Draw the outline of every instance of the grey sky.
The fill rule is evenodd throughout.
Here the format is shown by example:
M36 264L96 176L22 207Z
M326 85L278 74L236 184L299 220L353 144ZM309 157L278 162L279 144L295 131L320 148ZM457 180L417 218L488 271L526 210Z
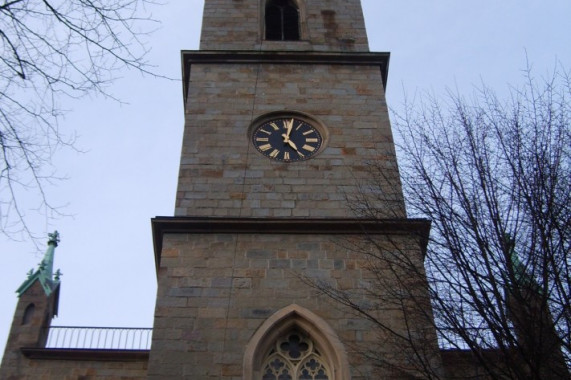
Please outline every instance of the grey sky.
M173 214L183 121L182 87L180 82L155 79L132 72L127 72L112 88L113 94L129 104L122 105L110 100L95 98L66 103L65 108L72 110L62 122L62 129L79 134L78 148L86 152L62 151L56 157L57 173L69 178L49 190L54 203L65 205L64 212L74 216L59 219L50 225L41 216L33 220L37 231L51 232L56 228L61 234L61 243L57 250L55 267L63 272L59 316L53 321L53 325L152 327L156 288L150 221L155 215L169 216ZM505 94L507 83L520 84L527 56L536 76L548 75L558 61L571 70L571 1L567 0L432 0L362 0L371 51L391 51L387 96L389 107L398 108L405 92L412 97L416 91L428 90L442 95L447 87L468 94L472 84L483 82ZM162 28L151 36L152 53L149 57L159 72L175 78L180 78L180 50L197 49L203 0L176 0L155 9L152 15L162 21ZM41 257L28 242L16 243L0 237L3 273L0 277L0 346L2 355L17 299L15 291L25 279L27 270L37 267ZM30 209L37 206L30 200Z

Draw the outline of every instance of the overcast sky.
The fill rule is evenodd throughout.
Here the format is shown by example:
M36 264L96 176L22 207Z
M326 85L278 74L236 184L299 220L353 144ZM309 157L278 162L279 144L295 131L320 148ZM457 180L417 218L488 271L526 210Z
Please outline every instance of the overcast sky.
M113 94L128 104L123 104L100 98L88 98L65 104L70 111L62 122L62 130L79 135L78 146L83 152L63 151L56 156L57 173L69 178L48 190L54 203L65 205L64 212L72 216L59 219L49 225L42 216L33 220L35 231L60 231L62 241L56 251L55 267L63 272L58 316L52 325L69 326L107 326L152 327L156 291L156 282L150 220L153 216L173 216L183 124L182 87L180 81L166 81L128 72L111 87ZM502 94L506 93L507 84L521 84L527 57L537 76L548 75L558 61L570 70L571 66L571 0L362 0L371 51L391 52L387 93L388 107L399 108L405 92L410 98L415 92L430 91L441 95L449 88L469 94L472 85L484 82ZM162 22L161 28L150 37L150 59L160 73L180 79L180 50L198 49L203 0L172 0L166 4L153 10L154 17ZM0 252L2 260L0 280L0 356L3 352L17 299L15 291L26 278L27 271L36 267L42 257L29 242L12 242L0 237ZM38 202L30 198L30 212Z

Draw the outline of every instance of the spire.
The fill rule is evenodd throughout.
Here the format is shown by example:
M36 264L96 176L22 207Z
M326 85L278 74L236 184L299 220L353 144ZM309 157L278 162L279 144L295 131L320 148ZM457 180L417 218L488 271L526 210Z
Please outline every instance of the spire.
M509 250L509 254L510 264L514 273L514 277L515 283L511 286L526 287L530 287L538 291L539 286L536 282L534 278L528 272L524 264L520 260L518 255L515 249L515 240L509 234L505 234Z
M53 265L55 253L55 249L60 241L58 232L54 230L54 233L48 233L48 247L45 254L36 271L30 270L28 277L24 282L17 290L18 295L21 296L27 289L31 287L36 280L40 281L40 283L48 296L55 290L58 285L61 274L59 270L54 275L53 270Z
M53 265L55 250L59 242L59 233L55 230L54 233L49 233L48 235L49 239L47 245L48 243L48 248L40 265L44 267L44 271L43 272L46 278L51 280L53 276Z

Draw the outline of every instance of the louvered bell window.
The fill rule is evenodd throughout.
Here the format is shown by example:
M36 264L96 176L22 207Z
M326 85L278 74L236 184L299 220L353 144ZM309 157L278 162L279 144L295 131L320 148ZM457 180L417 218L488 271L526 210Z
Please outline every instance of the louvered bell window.
M299 15L299 10L294 1L292 0L270 0L266 3L265 18L265 24L266 40L280 40L284 41L299 40L300 38Z

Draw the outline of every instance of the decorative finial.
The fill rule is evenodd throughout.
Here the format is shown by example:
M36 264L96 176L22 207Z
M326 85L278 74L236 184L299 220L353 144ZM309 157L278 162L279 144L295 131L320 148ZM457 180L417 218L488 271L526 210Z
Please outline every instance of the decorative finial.
M60 278L63 274L60 270L59 268L54 275L54 278L55 282L59 282L60 280Z
M52 244L56 246L57 246L60 240L58 231L57 230L52 233L48 233L49 240L48 241L48 245Z

